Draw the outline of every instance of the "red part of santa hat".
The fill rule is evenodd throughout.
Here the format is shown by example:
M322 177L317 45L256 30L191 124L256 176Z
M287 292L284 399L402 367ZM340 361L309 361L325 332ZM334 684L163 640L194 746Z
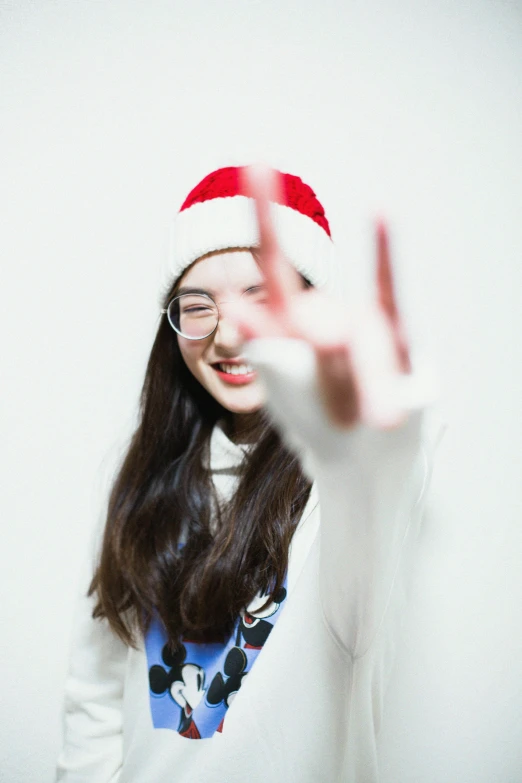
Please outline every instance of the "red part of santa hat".
M208 174L188 195L174 221L170 259L170 271L177 279L187 267L203 255L214 251L237 247L256 247L259 242L258 228L252 198L246 195L244 188L243 167L225 167ZM272 214L279 241L284 254L300 273L316 286L327 284L333 262L333 248L328 221L323 207L312 189L298 177L287 173L277 172L280 176L280 199L272 205Z

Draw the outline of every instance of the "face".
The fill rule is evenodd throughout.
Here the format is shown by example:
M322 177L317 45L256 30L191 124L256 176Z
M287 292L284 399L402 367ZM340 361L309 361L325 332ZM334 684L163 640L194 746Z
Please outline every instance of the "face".
M180 282L179 289L203 289L219 307L219 322L215 331L208 337L198 340L189 340L177 334L180 351L189 370L207 391L226 409L234 413L250 413L260 409L265 401L264 388L255 371L242 356L242 341L238 331L230 317L229 305L243 296L259 296L259 286L263 286L263 277L255 260L249 250L230 250L209 255L199 260L185 273Z

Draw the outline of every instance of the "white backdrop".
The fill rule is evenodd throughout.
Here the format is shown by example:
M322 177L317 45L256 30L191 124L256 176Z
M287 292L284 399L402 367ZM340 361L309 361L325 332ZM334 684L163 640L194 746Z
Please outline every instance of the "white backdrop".
M379 213L389 218L403 301L410 327L438 363L445 384L443 400L449 427L441 446L433 484L434 510L427 521L417 577L417 592L384 727L382 755L383 783L515 783L522 780L521 467L522 313L522 5L516 1L391 0L387 2L259 0L1 0L0 11L2 234L1 258L2 412L1 574L2 609L0 777L7 783L49 783L61 740L61 706L71 620L80 564L94 526L102 519L110 478L134 423L139 391L156 327L171 217L190 188L211 169L261 158L309 181L325 204L333 232L346 258L346 287L352 270L363 279L372 271L372 219Z

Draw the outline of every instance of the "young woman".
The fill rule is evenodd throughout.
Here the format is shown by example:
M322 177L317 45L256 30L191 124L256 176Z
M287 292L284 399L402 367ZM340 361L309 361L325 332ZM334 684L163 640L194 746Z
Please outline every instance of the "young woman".
M225 168L212 173L192 190L176 218L172 254L172 284L163 299L161 318L142 389L140 421L111 492L103 542L88 594L79 608L66 691L65 745L59 760L58 780L64 783L347 783L378 780L376 741L391 650L402 604L401 575L407 568L425 497L435 440L427 437L426 416L431 390L411 367L411 358L394 297L386 233L381 225L377 231L377 302L348 314L338 299L324 292L334 265L328 220L313 191L297 177L257 168Z

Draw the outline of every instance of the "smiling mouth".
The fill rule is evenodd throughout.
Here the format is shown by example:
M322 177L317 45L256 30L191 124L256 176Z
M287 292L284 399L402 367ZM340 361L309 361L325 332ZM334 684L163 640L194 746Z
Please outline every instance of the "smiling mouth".
M243 384L251 382L256 376L256 372L252 366L246 363L235 363L219 362L211 365L216 372L220 379L229 384Z
M221 363L216 363L212 366L224 373L234 375L246 375L250 374L254 372L254 368L250 365L246 363L236 364L238 363L233 363L219 362Z

